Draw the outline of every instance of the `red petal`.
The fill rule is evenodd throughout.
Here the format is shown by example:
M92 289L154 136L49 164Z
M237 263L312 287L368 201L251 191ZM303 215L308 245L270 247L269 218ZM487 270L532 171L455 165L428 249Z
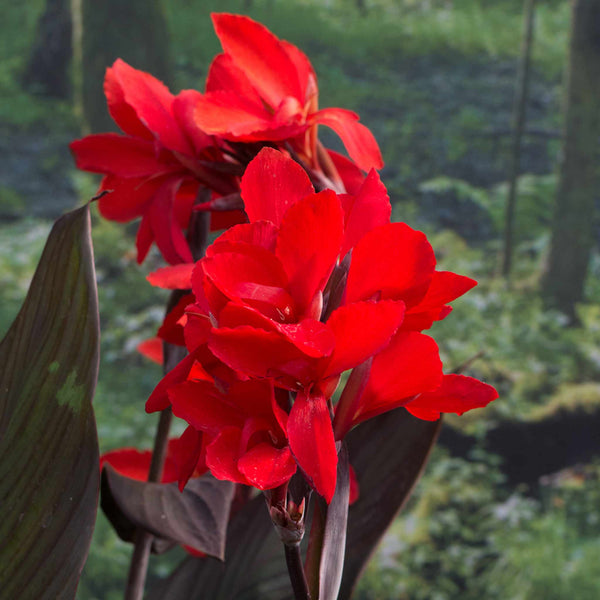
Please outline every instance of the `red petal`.
M491 386L471 377L461 375L451 374L445 376L440 387L434 391L421 394L406 405L407 410L416 417L425 420L436 420L440 417L440 413L455 413L460 415L471 409L484 407L492 401L498 398L498 392Z
M164 360L163 347L163 341L158 337L153 337L138 344L137 348L138 352L155 363L162 365Z
M147 481L152 456L152 452L148 450L141 451L134 448L122 448L102 454L100 458L100 471L105 464L109 464L120 474L139 481Z
M435 267L435 257L432 249L424 234L411 228L403 223L393 223L378 227L370 231L358 242L353 251L346 291L347 303L369 299L380 292L383 299L389 298L404 301L408 309L419 302L424 296L430 284Z
M241 186L241 193L250 222L263 220L270 221L279 228L283 217L289 207L315 191L307 174L301 166L280 152L271 148L263 148L249 164L242 179Z
M207 343L212 325L207 314L193 314L188 311L186 314L187 320L184 326L184 337L187 349L190 352L194 351Z
M276 253L284 267L289 279L289 288L300 315L305 315L316 293L322 291L337 261L343 236L343 212L337 195L331 190L326 190L302 199L289 208L282 220L276 249Z
M192 477L197 477L204 473L207 469L203 462L202 452L203 446L203 435L192 427L188 426L180 437L169 442L169 456L176 472L180 491L182 491L188 481Z
M140 120L135 111L125 100L124 92L118 76L119 64L123 61L117 61L114 67L107 68L104 83L104 90L107 100L109 112L114 120L124 133L137 137L149 140L153 140L154 136Z
M285 483L293 476L297 469L296 463L288 447L278 449L264 442L255 446L240 457L237 464L238 468L253 486L262 490L275 488Z
M147 277L147 279L151 285L165 289L191 289L191 277L192 271L195 266L194 262L175 265L161 268L150 273Z
M172 387L167 391L174 415L182 419L199 431L203 431L212 435L216 435L226 427L243 427L243 413L223 401L223 395L218 391L213 383L202 381L187 381Z
M211 256L220 251L231 251L231 245L221 245L227 242L244 242L252 245L259 246L271 251L275 250L276 239L278 230L271 222L265 221L257 221L253 223L245 223L233 226L216 239L214 243L207 248L206 257Z
M186 263L194 263L193 258L189 247L180 226L175 217L173 207L178 188L181 184L181 178L172 178L165 181L156 192L149 212L150 222L155 241L165 260L171 264Z
M214 378L208 373L204 367L200 362L196 361L190 370L187 377L187 381L204 381L214 383Z
M360 489L356 473L352 465L349 465L350 485L349 501L349 505L353 504L359 499L360 495Z
M326 377L338 374L346 370L357 366L387 346L391 338L402 321L404 313L404 306L403 302L387 301L376 302L370 301L355 303L341 307L333 312L327 323L335 335L335 348L324 375Z
M347 158L347 157L332 150L328 149L327 151L344 184L345 189L349 194L356 195L359 191L365 179L364 173L357 167L355 163Z
M168 397L167 390L171 387L185 380L196 359L195 354L190 354L183 359L176 367L167 373L154 389L147 401L145 407L146 412L150 413L166 409L171 405Z
M294 387L297 381L308 382L314 379L316 362L314 358L301 351L290 339L280 333L249 327L238 327L234 329L221 328L213 330L209 346L212 352L220 359L236 371L254 377L285 377L284 384L290 387Z
M274 426L277 434L282 433L279 431L279 425L273 414L273 402L274 390L272 381L268 380L249 380L251 381L234 382L229 388L225 400L236 407L244 417L253 417L268 423L269 427Z
M291 410L288 422L288 436L290 447L300 467L307 477L316 491L324 497L327 503L331 502L335 491L336 482L337 454L330 415L326 400L322 395L306 397L303 393L299 393Z
M297 98L302 101L309 101L309 95L318 93L316 80L317 80L314 70L307 56L297 47L285 40L278 40L281 45L294 65L297 72L298 79L300 86L300 96Z
M308 356L317 357L329 356L334 349L335 339L331 330L328 326L314 319L309 319L303 320L296 324L277 324L277 328L293 343Z
M304 354L308 357L318 358L330 355L334 347L335 339L331 330L328 326L314 319L305 319L298 323L278 323L267 317L256 309L249 306L242 305L229 301L221 311L219 315L219 328L234 328L246 326L270 332L277 332L281 334Z
M138 230L136 238L137 258L138 264L141 264L147 255L154 240L154 235L152 229L151 222L149 214L144 214Z
M401 331L394 336L389 345L374 358L369 379L361 400L359 410L354 420L355 424L404 404L414 395L436 389L442 381L442 364L440 360L437 345L433 339L420 333Z
M226 54L231 56L235 65L243 71L251 81L254 87L268 104L275 108L285 96L291 95L299 100L304 101L296 67L279 41L266 27L245 16L226 14L213 14L212 17L216 33Z
M354 247L363 236L374 228L389 223L391 214L391 206L386 189L375 170L371 170L355 197L344 203L345 217L345 230L343 246L340 254L343 258L349 250Z
M289 415L282 407L282 405L287 407L289 403L289 392L281 388L275 388L272 398L272 405L271 409L274 416L284 437L287 439L287 423Z
M216 56L210 66L206 84L206 92L227 91L235 94L243 98L247 101L259 107L262 107L262 100L243 70L237 67L230 56L226 54L221 54Z
M206 448L206 463L213 475L217 478L223 480L227 480L247 485L249 483L247 479L238 469L237 464L240 453L240 446L241 430L236 428L227 428L220 433Z
M152 176L163 174L182 168L175 162L162 162L157 159L153 143L142 139L123 136L115 133L92 134L82 139L71 142L70 148L75 158L76 164L79 169L98 173L109 174L129 178Z
M174 97L163 83L149 74L135 69L120 59L116 60L113 66L113 72L123 91L125 101L135 112L140 121L154 134L165 147L181 153L193 155L193 151L173 114L173 105Z
M272 130L276 125L271 114L261 105L255 104L244 97L230 91L214 91L203 95L196 104L194 111L194 117L196 125L208 134L247 141L266 139L261 135L252 135L256 132Z
M169 312L165 317L162 324L157 333L158 337L168 343L181 346L185 346L184 329L184 325L188 318L184 314L185 308L193 302L194 298L193 294L185 294Z
M186 229L189 224L195 202L198 196L198 192L200 187L199 183L195 180L188 177L182 177L180 186L176 193L173 208L174 217L180 228Z
M239 242L230 244L234 252L221 252L200 261L204 272L204 287L212 310L217 318L222 303L217 296L217 304L209 286L213 285L230 300L240 300L255 307L269 317L281 321L294 319L295 311L293 301L285 289L287 285L287 277L279 260L270 252L259 246Z
M148 450L141 451L133 448L123 448L105 453L100 458L100 471L105 464L109 464L120 474L139 481L147 481L152 457L152 452ZM161 478L161 483L169 483L177 480L178 474L178 467L176 462L177 444L178 440L172 438L168 443L166 457Z
M231 369L212 353L207 344L194 351L198 362L202 367L205 373L199 373L198 364L195 363L188 376L188 380L209 381L218 386L219 390L230 390L231 386L242 380L248 379Z
M164 180L160 178L147 180L141 179L124 179L108 175L104 178L100 187L101 191L110 191L98 200L99 211L104 218L119 222L127 222L144 214L148 207L156 191Z
M349 110L338 108L327 108L312 114L312 121L330 127L339 135L349 155L362 170L368 171L372 168L381 169L384 165L379 147L373 135L368 128L358 122L358 115Z
M408 311L402 329L421 330L430 327L434 321L444 319L452 309L445 305L472 289L478 283L473 279L450 272L436 271L433 275L430 285L423 299Z
M194 117L196 107L202 98L202 94L195 90L184 90L177 95L173 102L173 113L180 127L191 143L196 153L199 153L207 148L214 145L213 138L198 127Z

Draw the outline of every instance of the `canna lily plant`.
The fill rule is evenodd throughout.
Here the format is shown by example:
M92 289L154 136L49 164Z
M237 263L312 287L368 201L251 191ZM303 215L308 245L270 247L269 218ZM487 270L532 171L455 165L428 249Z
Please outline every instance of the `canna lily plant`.
M331 600L349 598L360 571L417 480L438 433L441 415L484 407L498 396L492 386L462 374L445 374L435 340L424 332L449 315L451 303L477 284L472 278L436 269L435 254L425 235L404 223L390 223L391 201L377 171L384 166L376 140L353 112L339 108L318 109L317 77L305 54L248 17L218 13L212 19L223 50L210 65L205 91L186 90L174 96L160 81L118 60L106 72L105 91L109 110L122 133L93 134L70 144L78 168L103 175L97 202L104 218L125 222L141 217L136 244L140 263L154 242L167 264L149 275L149 284L172 291L164 320L155 337L139 346L140 352L164 366L164 376L146 402L145 411L161 413L154 450L120 449L98 456L91 404L96 374L98 342L95 289L87 207L64 217L55 225L22 311L0 348L3 359L0 404L0 473L20 462L12 442L33 410L54 443L74 421L79 433L66 445L55 444L43 460L56 465L62 479L30 458L33 482L21 502L0 478L0 497L13 507L37 498L32 518L8 519L0 534L16 540L0 551L0 576L10 575L14 594L39 598L73 597L91 534L101 471L101 506L120 537L135 544L125 598L142 598L148 553L182 544L191 555L170 577L152 591L149 598L286 598ZM337 132L349 156L326 149L318 139L319 124ZM37 526L42 553L23 564L8 555L26 554ZM168 441L172 416L186 424L184 434ZM61 514L60 524L48 529L47 515ZM86 355L68 349L90 346ZM223 231L209 244L209 231ZM70 486L68 499L57 485ZM35 335L40 343L20 344ZM39 498L38 488L53 492Z

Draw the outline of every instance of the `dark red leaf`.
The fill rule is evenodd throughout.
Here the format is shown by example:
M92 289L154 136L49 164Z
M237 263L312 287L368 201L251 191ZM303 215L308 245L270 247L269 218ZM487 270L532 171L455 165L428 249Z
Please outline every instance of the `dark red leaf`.
M87 206L61 217L53 227L21 311L0 345L0 505L3 509L0 524L0 596L7 599L28 598L44 599L73 598L88 551L96 515L99 479L97 435L91 401L97 380L99 347L99 325L93 254L91 245L89 210Z
M161 584L157 585L148 600L204 600L209 598L213 600L291 600L292 592L285 562L283 546L276 533L268 513L262 494L248 503L235 515L229 526L225 556L225 564L221 565L213 559L199 559L191 557L183 561L174 573Z
M150 532L156 537L190 546L212 556L223 559L225 548L225 538L230 506L233 496L233 485L229 482L219 481L207 475L189 481L183 492L179 491L177 482L166 484L142 482L121 475L108 465L102 470L102 508L122 539L128 541L132 539L136 527L140 527Z
M433 422L423 421L411 416L404 408L399 408L362 423L346 437L350 461L355 470L358 483L361 491L359 499L351 506L349 512L345 562L339 600L349 599L363 569L380 540L405 502L422 472L432 447L437 439L441 421Z

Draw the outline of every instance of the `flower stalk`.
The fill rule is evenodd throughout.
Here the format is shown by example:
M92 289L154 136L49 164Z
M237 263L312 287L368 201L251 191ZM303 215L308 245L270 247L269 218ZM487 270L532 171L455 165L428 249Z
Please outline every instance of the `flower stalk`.
M294 594L295 600L311 600L311 596L303 567L299 542L292 545L288 544L284 544L286 562L291 583Z
M124 600L142 600L150 553L153 539L153 535L143 529L138 528L135 534L134 545L125 592ZM169 431L172 419L172 412L170 408L161 412L157 429L148 479L149 482L156 482L160 481L165 460Z

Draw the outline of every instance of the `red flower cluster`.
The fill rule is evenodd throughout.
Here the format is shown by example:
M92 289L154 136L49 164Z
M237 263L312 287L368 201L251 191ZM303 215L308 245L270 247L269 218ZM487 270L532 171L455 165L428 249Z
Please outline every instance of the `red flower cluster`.
M285 486L299 467L314 489L329 502L335 493L338 444L360 422L402 405L418 418L435 420L444 412L458 413L487 404L498 396L492 387L469 377L443 374L436 342L421 332L450 313L449 303L476 284L469 278L436 269L435 255L425 235L402 223L390 223L391 208L387 192L375 170L383 166L377 142L353 112L338 108L319 109L316 76L305 54L247 17L222 14L212 16L223 51L211 64L205 94L189 90L173 96L162 83L118 60L106 73L105 90L111 115L124 133L91 135L70 145L80 168L105 174L100 190L113 191L99 200L102 215L121 222L142 216L137 242L140 263L154 241L171 266L151 274L150 282L163 288L186 290L158 332L162 341L186 346L190 354L161 381L145 406L149 412L169 408L189 425L177 448L177 460L166 470L182 487L192 475L208 468L216 477L266 490ZM185 232L194 210L212 210L214 228L230 226L195 265ZM316 138L318 125L329 126L339 135L351 159L325 149ZM141 349L155 360L163 360L155 340ZM345 384L339 396L334 395L342 380Z
M317 133L317 126L321 124L330 127L340 136L352 160L363 170L383 168L383 163L378 146L370 131L358 122L359 117L351 111L339 108L318 109L318 92L316 76L308 59L298 48L276 37L262 25L242 16L216 13L213 17L214 28L225 52L214 59L209 71L205 94L197 104L195 112L196 122L202 130L228 140L244 142L288 142L304 161L313 168L319 168Z
M215 476L268 489L284 484L299 466L314 488L330 502L335 490L337 457L336 444L356 423L401 405L420 418L437 419L442 411L460 413L493 400L497 393L489 386L466 376L444 376L435 341L420 332L451 312L447 304L476 284L473 280L452 273L435 271L435 256L425 236L402 223L391 223L388 193L373 170L355 195L339 195L328 189L316 194L306 173L295 161L274 149L263 149L247 168L240 185L249 224L236 225L218 238L194 269L166 268L152 274L151 281L164 287L189 287L190 283L196 302L186 308L183 320L185 342L191 355L163 380L147 403L147 411L160 410L171 404L174 413L204 435L207 466ZM332 399L342 372L354 369L336 405Z
M188 225L200 186L204 186L221 195L231 194L239 190L235 172L243 172L242 168L227 159L219 142L196 127L192 118L195 106L201 94L189 89L174 97L163 84L152 76L132 68L121 60L117 60L107 71L104 86L110 113L125 135L110 133L91 135L70 144L79 169L105 174L99 190L112 192L99 199L100 212L108 219L125 222L141 216L142 220L137 237L138 263L143 261L154 240L167 261L173 264L194 261L183 231ZM227 226L241 220L239 214L231 213L228 220L215 223L216 227ZM228 170L218 170L219 165L229 166Z
M263 26L244 16L221 14L212 16L225 53L215 57L209 73L205 94L188 89L175 96L157 79L118 60L107 70L104 86L109 112L124 134L105 133L87 136L70 144L79 169L104 174L100 190L111 192L98 200L101 214L108 219L123 222L142 217L137 237L138 262L142 263L154 241L168 263L174 264L194 262L185 234L193 210L213 210L212 229L222 229L245 220L239 199L239 178L248 163L265 144L293 150L320 186L335 186L341 191L352 188L362 177L360 169L381 168L383 164L378 146L369 130L358 122L358 116L350 111L334 108L318 110L316 76L307 58L298 48L276 37ZM331 127L339 134L355 164L342 156L324 149L317 139L318 123ZM206 190L209 196L200 200L199 190Z

